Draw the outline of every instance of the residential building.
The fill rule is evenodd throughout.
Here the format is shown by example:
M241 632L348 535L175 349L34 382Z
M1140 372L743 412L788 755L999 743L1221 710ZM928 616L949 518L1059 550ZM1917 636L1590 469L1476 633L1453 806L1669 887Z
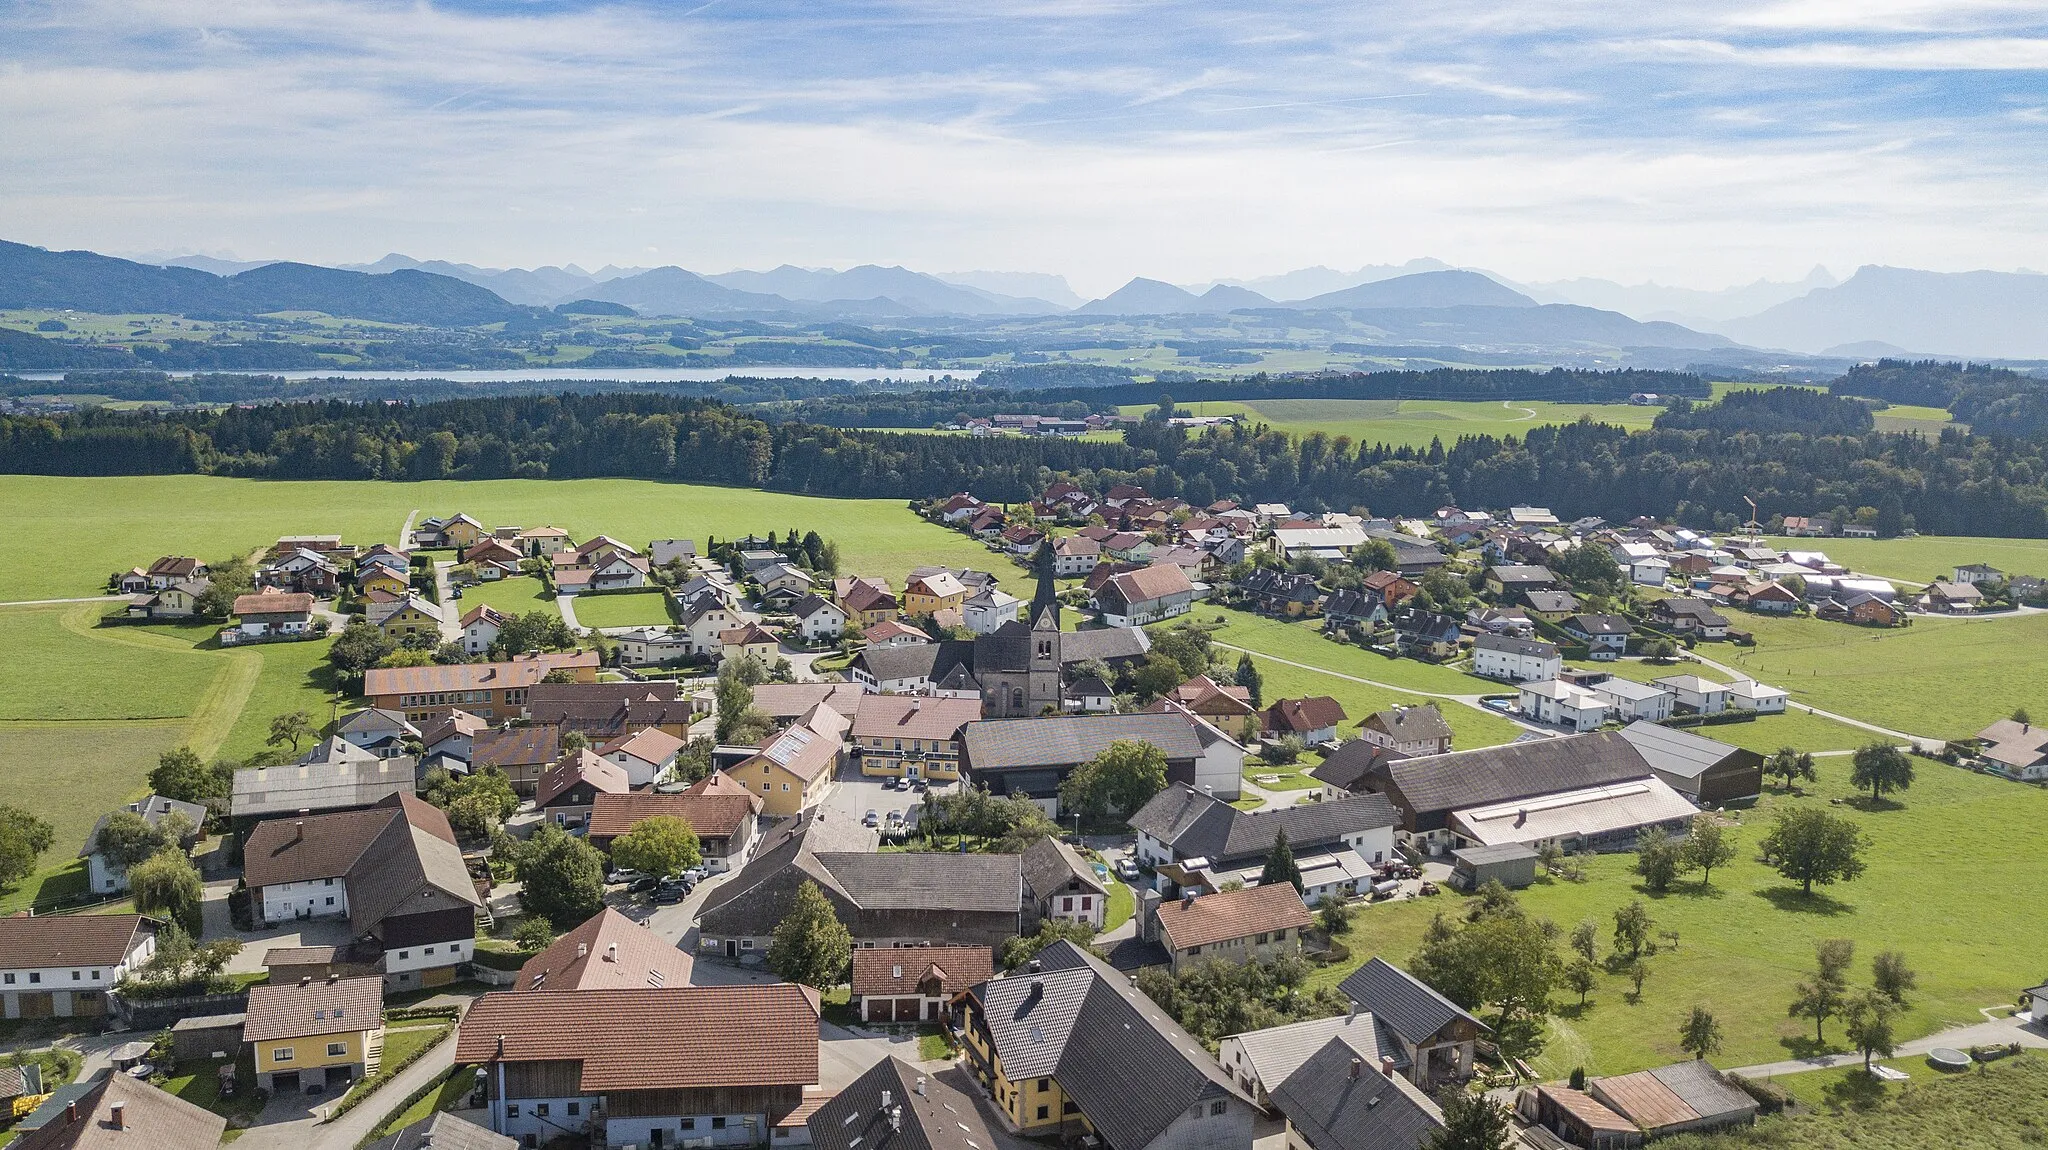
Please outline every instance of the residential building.
M1975 737L1981 745L1978 761L1987 768L2008 777L2025 781L2039 781L2048 778L2048 727L2034 728L2029 721L2002 719L1977 732Z
M1472 668L1476 675L1509 682L1534 682L1555 679L1562 669L1562 656L1557 646L1547 642L1487 634L1475 638L1472 649Z
M1700 599L1673 597L1654 601L1646 608L1645 617L1654 626L1681 636L1690 635L1709 640L1726 639L1730 624L1727 618L1714 611L1711 605Z
M768 1144L769 1132L804 1104L807 1088L818 1083L818 991L793 983L735 986L622 987L564 992L493 992L475 1000L458 1027L454 1062L479 1068L490 1129L530 1147L566 1136L604 1147L742 1147Z
M812 681L799 683L764 683L753 687L753 708L772 718L778 727L797 721L818 704L823 703L839 714L849 718L857 717L865 703L878 697L869 694L857 683Z
M637 792L597 794L594 798L587 826L591 845L608 853L611 842L649 818L660 816L676 817L689 824L698 836L704 869L717 874L745 864L759 838L759 817L764 805L760 796L746 790L729 776L720 772L679 793Z
M1269 1109L1273 1106L1272 1093L1330 1041L1337 1040L1369 1066L1381 1067L1383 1058L1400 1059L1399 1045L1382 1029L1369 1013L1354 1008L1346 1014L1288 1024L1225 1036L1219 1044L1218 1060L1244 1093Z
M1056 539L1053 544L1054 574L1059 577L1066 578L1085 575L1095 567L1101 558L1101 545L1095 540L1079 536L1064 536Z
M678 627L651 625L605 632L618 651L618 661L621 666L650 667L674 665L696 655L698 649L687 632Z
M926 575L915 575L908 580L902 599L904 613L911 616L935 615L940 610L961 608L970 592L950 570L942 569L935 573Z
M1361 723L1360 738L1369 745L1392 750L1409 757L1450 752L1453 741L1453 732L1436 703L1388 707L1369 716Z
M1478 1040L1491 1029L1425 983L1375 956L1339 983L1339 990L1360 1010L1373 1016L1379 1041L1398 1047L1397 1064L1408 1081L1427 1091L1467 1080L1473 1073L1472 1062Z
M63 1088L14 1124L12 1146L19 1150L210 1150L221 1142L227 1119L125 1073L103 1073L95 1079Z
M1020 856L965 853L873 853L874 835L845 819L814 812L772 834L744 867L711 892L698 918L701 949L737 958L766 947L776 924L782 920L799 886L807 881L817 884L859 947L891 948L937 945L999 945L1022 928L1023 886Z
M106 993L155 954L158 923L141 915L19 915L0 917L0 1005L7 1020L58 1017L102 1017L108 1012Z
M1241 790L1242 748L1203 740L1208 731L1228 742L1214 727L1182 711L1138 714L1068 714L1032 719L992 719L969 723L962 732L963 765L970 783L997 795L1022 795L1039 804L1057 819L1059 786L1073 771L1121 740L1143 741L1160 749L1166 758L1169 781L1212 789L1215 794L1234 798ZM1236 747L1236 766L1232 767L1229 747Z
M775 635L756 623L745 623L739 626L720 632L718 636L720 659L728 662L750 657L757 659L766 667L772 667L780 656L781 643Z
M949 1010L954 999L974 986L988 981L994 973L994 949L988 946L940 946L854 950L850 986L851 1004L860 1020L871 1023L912 1023L937 1024Z
M886 584L871 580L854 578L844 590L835 589L835 598L846 613L849 628L866 631L884 622L896 619L901 611L901 604Z
M559 726L563 731L578 731L594 742L605 742L652 728L680 740L687 738L698 709L674 680L652 679L643 681L595 683L541 684L531 687L524 699L525 715L535 724Z
M176 815L187 829L178 844L179 849L188 851L200 838L208 811L204 805L183 802L152 794L144 799L124 805L120 810L139 816L152 828L161 828L165 821ZM113 894L127 890L129 886L126 867L110 859L100 848L99 834L113 815L102 815L87 836L78 857L87 860L88 888L96 894Z
M1389 609L1397 607L1420 590L1420 585L1402 574L1394 571L1377 571L1364 576L1362 585L1364 589L1379 596Z
M1984 595L1975 583L1954 583L1946 581L1936 581L1928 586L1921 600L1923 610L1951 614L1971 614L1981 609L1984 603Z
M1176 565L1161 565L1113 576L1094 592L1094 602L1104 622L1113 627L1136 627L1187 613L1192 609L1195 592L1184 571Z
M990 635L1005 624L1018 622L1025 602L989 584L964 600L962 608L967 628L977 635Z
M493 766L503 772L515 793L523 797L534 795L545 772L561 759L561 736L565 728L556 723L500 728L482 728L463 735L463 724L451 723L441 729L450 733L437 739L431 731L428 746L430 761L439 757L458 762L473 770Z
M125 615L136 618L169 619L185 619L194 617L197 613L196 600L210 588L210 581L202 579L177 583L163 589L136 595L125 608Z
M1454 658L1458 654L1463 638L1463 632L1456 619L1446 615L1406 607L1393 618L1396 649L1403 653L1438 660Z
M416 592L407 592L398 600L375 614L373 621L382 635L389 639L403 640L415 636L439 637L442 630L442 608Z
M1533 722L1551 724L1582 732L1598 729L1606 720L1609 705L1607 699L1591 691L1560 679L1521 683L1519 690L1518 708L1527 719Z
M1382 794L1348 795L1315 803L1243 812L1221 799L1182 785L1170 785L1131 816L1128 823L1137 834L1136 858L1155 869L1170 868L1188 882L1163 874L1155 883L1164 893L1176 893L1170 888L1192 886L1219 889L1232 879L1255 886L1275 841L1284 833L1301 876L1301 891L1309 900L1356 895L1370 878L1375 867L1395 855L1396 810Z
M523 716L528 692L551 672L559 670L572 674L579 683L595 683L599 657L593 649L523 655L501 662L368 669L365 673L363 695L369 705L405 714L407 720L418 724L459 708L494 722Z
M760 794L765 815L772 818L790 818L822 801L834 783L844 737L849 725L844 717L820 703L804 719L769 739L760 751L728 770L732 778Z
M1324 596L1313 575L1305 573L1297 574L1270 568L1257 568L1238 587L1256 609L1289 618L1313 615L1321 608Z
M673 771L679 754L685 745L682 739L659 727L650 726L617 736L597 748L598 755L623 769L627 783L633 788L648 787L667 779Z
M582 924L566 932L522 965L512 989L521 993L651 988L689 985L694 960L648 927L607 906Z
M1228 730L1241 726L1243 718L1259 712L1250 704L1250 689L1232 684L1221 684L1205 674L1196 676L1177 686L1160 700L1151 705L1148 710L1165 710L1169 704L1190 711Z
M1277 700L1260 712L1261 738L1295 737L1311 747L1334 740L1347 717L1340 703L1330 696L1309 697Z
M369 809L260 822L248 836L244 849L244 878L257 921L270 926L312 918L345 917L361 960L380 963L386 982L396 990L452 983L456 967L472 958L476 912L482 904L444 813L409 794L399 794Z
M1387 602L1379 593L1367 589L1355 590L1346 588L1331 592L1323 602L1324 629L1329 632L1346 626L1373 630L1386 623L1389 618Z
M1086 925L1099 931L1104 927L1107 915L1111 882L1069 845L1053 837L1045 837L1026 849L1021 861L1026 893L1038 918Z
M315 601L311 594L267 590L239 596L233 601L232 612L239 622L231 629L236 641L244 641L303 636L312 630L312 612Z
M583 827L588 819L597 796L626 794L630 789L626 769L599 756L586 748L578 750L547 770L538 780L534 797L535 808L544 820L563 828Z
M851 725L851 736L863 776L925 778L944 782L959 779L961 728L981 718L980 699L886 695L864 700Z
M517 1140L496 1134L479 1125L445 1110L438 1110L428 1116L401 1128L371 1144L367 1150L519 1150Z
M489 652L506 620L503 614L487 604L478 604L461 615L458 624L462 632L462 642L465 653L472 655L481 655Z
M320 597L334 597L340 589L341 567L324 553L308 550L295 550L264 565L258 572L256 580L259 587L276 587L284 591L310 593Z
M406 754L406 740L419 740L423 733L399 712L370 707L352 712L342 717L336 727L336 734L351 744L380 758L393 758Z
M710 656L721 653L720 636L741 621L726 600L714 590L705 589L686 595L679 591L675 597L678 604L675 628L684 638L683 655Z
M1348 741L1326 755L1322 762L1304 772L1321 784L1320 799L1324 801L1338 800L1361 792L1363 782L1377 764L1386 759L1408 757L1398 751L1360 739Z
M210 574L210 570L204 562L189 556L163 556L154 561L143 573L149 589L160 590L181 583L206 579Z
M1440 1107L1419 1088L1399 1077L1385 1059L1376 1063L1339 1038L1332 1038L1275 1088L1271 1104L1285 1116L1287 1150L1422 1150L1445 1126Z
M1608 614L1574 614L1563 619L1559 624L1560 629L1577 641L1587 646L1589 658L1603 661L1617 659L1625 653L1628 640L1633 631L1633 625L1624 617Z
M1747 584L1732 591L1727 598L1732 605L1767 614L1793 614L1804 604L1798 595L1774 581L1758 584Z
M749 573L760 587L763 601L779 606L792 603L813 592L814 580L808 572L789 562L779 562Z
M1718 714L1728 709L1728 686L1695 675L1687 674L1663 677L1653 680L1653 684L1669 690L1680 713L1693 713L1705 715Z
M1580 602L1571 592L1560 590L1532 590L1521 594L1521 601L1530 615L1549 621L1555 622L1579 611Z
M1556 590L1560 585L1557 577L1544 566L1506 564L1489 567L1484 580L1485 591L1503 599L1533 591Z
M1606 703L1609 716L1625 723L1640 720L1659 723L1672 715L1676 696L1666 688L1613 677L1586 686Z
M1789 692L1784 689L1760 683L1752 679L1738 679L1727 687L1727 700L1731 709L1753 711L1759 713L1784 713L1789 699Z
M984 1120L974 1100L946 1083L944 1078L928 1076L921 1069L893 1056L882 1059L807 1117L808 1141L818 1150L990 1150L1004 1144Z
M813 591L806 594L792 605L791 611L796 620L797 631L808 645L837 640L846 630L847 614L840 606Z
M382 980L375 977L344 978L335 976L322 980L302 979L295 983L268 983L251 986L242 1039L252 1048L258 1088L275 1093L333 1086L337 1088L379 1072L384 1037Z
M1249 886L1199 895L1187 891L1179 899L1160 902L1153 907L1146 935L1167 949L1172 970L1177 974L1202 961L1267 962L1299 954L1301 935L1314 921L1300 893L1288 882L1267 885Z
M1250 1150L1256 1108L1199 1044L1118 972L1064 940L1046 948L1032 968L995 978L971 989L964 1001L962 1035L967 1068L1013 1126L1028 1137L1091 1134L1108 1150Z
M1763 755L1693 733L1639 720L1622 729L1620 735L1631 743L1649 764L1655 776L1702 808L1752 803L1761 795Z

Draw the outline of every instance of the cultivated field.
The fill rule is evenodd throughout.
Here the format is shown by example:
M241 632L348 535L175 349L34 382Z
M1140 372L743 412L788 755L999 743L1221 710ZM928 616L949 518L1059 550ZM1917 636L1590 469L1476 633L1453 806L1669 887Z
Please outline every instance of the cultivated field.
M1787 550L1818 550L1851 569L1889 578L1923 583L1952 577L1954 566L1985 562L2010 574L2029 574L2048 578L2048 540L1975 537L1920 536L1882 540L1826 538L1818 539L1770 538L1767 545Z
M258 481L198 476L92 478L0 476L0 505L9 509L8 531L0 532L0 601L101 594L107 575L170 553L214 557L260 549L287 533L340 533L353 542L396 541L409 512L423 516L465 511L488 524L559 525L580 539L603 532L638 546L654 538L720 536L815 530L838 544L845 572L886 576L897 586L908 569L923 562L989 568L1002 561L971 539L917 519L900 501L827 499L741 489L629 480L501 480L416 483Z
M1301 436L1315 431L1331 436L1348 436L1355 442L1426 447L1434 437L1449 446L1462 436L1524 434L1534 426L1573 422L1582 417L1634 429L1648 427L1661 408L1619 404L1563 404L1534 401L1478 402L1425 400L1284 399L1181 404L1195 415L1236 415L1268 424L1276 429ZM1151 405L1128 405L1120 409L1126 414L1143 414Z

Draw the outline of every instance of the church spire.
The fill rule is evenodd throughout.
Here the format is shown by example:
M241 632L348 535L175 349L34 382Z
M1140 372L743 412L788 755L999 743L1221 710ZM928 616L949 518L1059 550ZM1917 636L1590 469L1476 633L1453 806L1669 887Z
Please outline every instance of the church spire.
M1051 612L1050 630L1058 630L1060 626L1060 609L1054 575L1055 566L1051 539L1049 535L1040 545L1033 558L1032 566L1037 581L1036 590L1030 605L1029 616L1033 629L1039 628L1044 613Z

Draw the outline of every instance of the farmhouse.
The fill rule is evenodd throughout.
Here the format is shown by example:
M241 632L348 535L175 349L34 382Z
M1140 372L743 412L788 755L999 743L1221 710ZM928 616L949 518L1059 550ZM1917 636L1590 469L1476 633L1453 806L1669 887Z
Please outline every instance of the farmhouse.
M658 730L680 741L687 736L697 708L674 680L655 679L638 682L590 682L537 684L526 693L524 707L526 717L536 724L556 726L565 731L579 731L593 741L607 741L651 729Z
M1195 592L1184 571L1176 565L1161 565L1113 576L1094 592L1094 604L1101 613L1103 622L1113 627L1136 627L1186 613L1192 608Z
M1361 1011L1373 1017L1378 1043L1397 1047L1396 1064L1410 1082L1428 1091L1470 1078L1476 1044L1490 1029L1426 984L1375 956L1339 983L1339 990Z
M1300 893L1289 883L1277 882L1271 885L1251 886L1199 895L1187 891L1179 899L1160 903L1153 907L1146 935L1166 947L1175 973L1202 961L1265 962L1299 954L1301 934L1314 922Z
M178 801L153 794L143 799L125 805L121 810L140 816L151 828L157 828L174 815L183 819L188 829L178 846L183 850L189 850L199 838L208 814L204 805ZM100 833L112 815L102 815L88 835L78 856L87 860L88 887L98 894L112 894L129 889L126 867L110 859L100 848Z
M2030 722L2004 718L1979 731L1975 736L1982 746L1978 759L1986 768L2012 778L2028 781L2048 780L2048 727L2033 727Z
M988 946L937 946L912 948L856 949L853 953L850 993L854 1009L861 1020L872 1023L937 1023L956 997L993 976L995 952Z
M1620 735L1634 746L1649 764L1655 776L1704 809L1753 801L1761 795L1763 756L1758 753L1651 722L1636 721L1621 730Z
M1295 737L1311 747L1333 740L1347 717L1340 703L1328 695L1277 700L1260 713L1261 736L1267 738Z
M106 993L155 954L158 923L141 915L29 915L0 916L0 1005L7 1020L58 1017L103 1017L107 1012Z
M1395 810L1382 794L1349 795L1316 803L1248 812L1183 785L1173 785L1162 791L1131 816L1129 824L1138 836L1135 855L1148 867L1176 866L1191 879L1218 888L1232 878L1254 886L1276 839L1285 834L1301 876L1303 893L1310 899L1356 894L1375 866L1394 855ZM1166 894L1175 883L1170 880L1159 884Z
M1369 716L1361 723L1360 738L1370 745L1393 750L1404 756L1411 756L1447 753L1452 747L1453 733L1435 704L1388 707Z

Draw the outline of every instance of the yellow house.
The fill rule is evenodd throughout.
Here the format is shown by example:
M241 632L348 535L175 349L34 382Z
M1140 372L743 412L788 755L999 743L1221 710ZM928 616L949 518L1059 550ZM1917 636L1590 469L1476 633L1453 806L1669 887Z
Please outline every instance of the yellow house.
M399 639L412 635L439 635L441 628L439 609L419 596L410 594L378 623L379 631L388 638Z
M481 523L465 514L458 514L443 527L442 536L444 544L460 550L466 550L475 544L487 534Z
M242 1038L253 1047L258 1088L272 1092L305 1090L308 1086L337 1087L378 1072L383 1048L382 979L377 976L347 978L331 975L323 979L305 977L293 982L252 986Z
M794 817L822 800L834 781L846 719L821 702L771 741L761 751L728 770L728 775L762 798L762 815L772 818Z
M880 623L897 618L900 613L900 606L896 598L883 583L858 578L848 578L835 581L836 600L848 616L847 629L864 631Z
M981 718L981 699L890 695L866 696L850 729L863 776L925 778L950 782L960 777L959 739L962 726Z
M372 590L382 590L395 595L406 595L410 589L409 577L380 564L372 566L368 572L358 573L357 582L359 591L366 593Z
M961 608L967 596L967 589L952 572L941 572L933 575L914 578L907 584L903 599L905 613L913 617L931 615L948 608L957 609Z

